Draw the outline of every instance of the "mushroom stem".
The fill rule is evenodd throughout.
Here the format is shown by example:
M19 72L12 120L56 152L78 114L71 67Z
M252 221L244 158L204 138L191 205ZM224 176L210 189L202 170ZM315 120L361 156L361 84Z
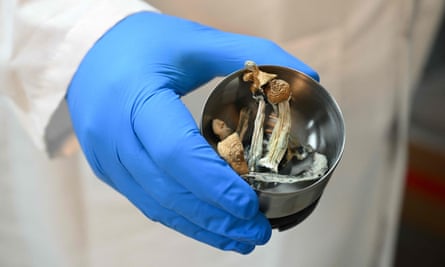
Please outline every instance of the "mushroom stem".
M289 101L285 101L278 103L278 118L277 122L274 127L267 148L267 155L259 160L258 165L265 167L271 170L276 173L278 173L278 166L280 162L283 158L286 152L288 146L289 136L291 126L291 122L290 107Z
M257 97L258 104L258 108L257 113L255 118L253 134L252 135L251 142L248 159L248 166L250 171L255 171L255 167L257 166L257 162L262 155L263 137L263 127L265 116L265 110L266 104L262 95Z
M249 119L251 115L251 111L249 108L245 107L240 110L240 112L238 124L236 131L237 132L239 136L241 141L245 140L244 139L244 137L248 129Z

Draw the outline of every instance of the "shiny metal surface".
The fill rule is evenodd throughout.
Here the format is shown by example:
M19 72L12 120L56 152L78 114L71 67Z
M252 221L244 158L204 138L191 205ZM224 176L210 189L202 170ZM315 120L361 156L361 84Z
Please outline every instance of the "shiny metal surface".
M294 214L309 206L321 196L328 181L331 177L342 155L345 141L345 131L343 117L335 100L319 83L302 73L292 69L278 66L260 66L260 70L277 74L279 78L285 80L290 84L292 92L291 108L292 124L291 134L297 137L301 144L308 144L318 152L324 154L328 160L328 171L320 178L314 181L308 181L292 183L277 183L254 185L247 175L246 179L252 186L258 194L261 209L268 218L278 218ZM204 107L201 125L202 134L215 149L218 139L212 132L211 123L213 119L218 118L224 120L232 129L236 129L241 108L249 106L252 110L256 110L257 102L253 99L249 88L250 84L242 81L243 69L226 77L214 90L209 97ZM251 131L242 142L247 145L250 141Z

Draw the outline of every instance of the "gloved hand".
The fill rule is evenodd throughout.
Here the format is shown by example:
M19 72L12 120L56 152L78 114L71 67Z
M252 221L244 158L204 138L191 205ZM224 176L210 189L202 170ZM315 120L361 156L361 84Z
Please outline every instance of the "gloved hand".
M201 135L191 115L179 98L215 76L221 76L242 68L246 60L252 60L259 64L276 64L289 66L300 70L318 79L317 73L268 40L224 32L189 21L157 13L142 12L129 16L109 30L90 50L82 61L71 82L66 97L74 129L86 158L97 176L125 196L148 217L195 239L221 249L249 253L256 246L267 242L271 234L270 224L260 211L256 194L214 151Z

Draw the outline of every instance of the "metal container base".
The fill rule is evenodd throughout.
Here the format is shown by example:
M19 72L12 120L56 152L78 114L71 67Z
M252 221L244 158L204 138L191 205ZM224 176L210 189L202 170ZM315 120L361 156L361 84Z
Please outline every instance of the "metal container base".
M318 203L320 198L319 197L316 201L302 210L294 214L279 218L270 218L269 221L272 227L272 229L276 229L281 232L281 231L285 231L292 228L296 226L306 219L314 210L316 207Z

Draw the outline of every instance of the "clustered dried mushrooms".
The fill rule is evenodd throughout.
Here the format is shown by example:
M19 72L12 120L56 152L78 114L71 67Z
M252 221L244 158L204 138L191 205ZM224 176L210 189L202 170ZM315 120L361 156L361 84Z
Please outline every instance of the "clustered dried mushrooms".
M309 164L301 164L297 171L288 171L289 176L299 173L304 173L307 177L298 177L305 179L309 176L320 176L327 168L326 158L322 155L314 152L309 145L302 146L294 136L290 136L291 126L291 115L290 102L292 98L292 93L289 83L279 78L276 74L264 72L252 61L247 61L245 65L245 71L242 77L244 82L249 82L253 99L258 103L250 142L245 148L242 142L247 131L250 116L252 112L247 107L240 109L239 120L236 130L229 128L223 120L216 118L212 120L212 128L214 133L220 140L217 145L217 150L220 156L225 159L236 172L241 175L257 173L266 170L274 175L271 180L275 180L279 176L280 167L283 162L289 162L295 158L303 162L311 154L312 158ZM268 104L273 111L266 118L266 108ZM289 181L295 181L292 177Z
M276 78L277 75L261 71L255 63L249 61L245 63L247 70L243 77L243 80L252 82L251 91L254 95L259 103L259 109L257 113L257 119L255 125L251 148L251 155L249 163L249 170L254 171L257 166L265 167L275 173L278 173L278 166L284 155L287 149L289 135L291 124L289 101L291 97L290 85L286 81ZM264 112L265 104L264 95L268 102L272 105L278 117L276 123L273 127L272 133L266 149L266 155L260 158L262 151L262 142L264 119Z
M258 103L258 109L256 115L247 162L244 156L244 149L241 141L247 128L248 112L244 108L240 115L240 121L236 132L228 127L225 122L219 119L212 120L212 128L215 135L219 137L220 141L217 146L217 151L231 166L236 171L240 174L244 174L256 170L258 166L264 167L278 174L278 165L283 158L287 150L290 129L291 123L289 101L291 97L291 92L289 84L285 81L277 78L277 75L261 71L255 63L251 61L246 61L246 71L243 76L243 80L251 83L250 89L254 98ZM271 137L268 141L265 155L263 155L263 141L266 101L272 105L277 115L276 123L272 127Z

